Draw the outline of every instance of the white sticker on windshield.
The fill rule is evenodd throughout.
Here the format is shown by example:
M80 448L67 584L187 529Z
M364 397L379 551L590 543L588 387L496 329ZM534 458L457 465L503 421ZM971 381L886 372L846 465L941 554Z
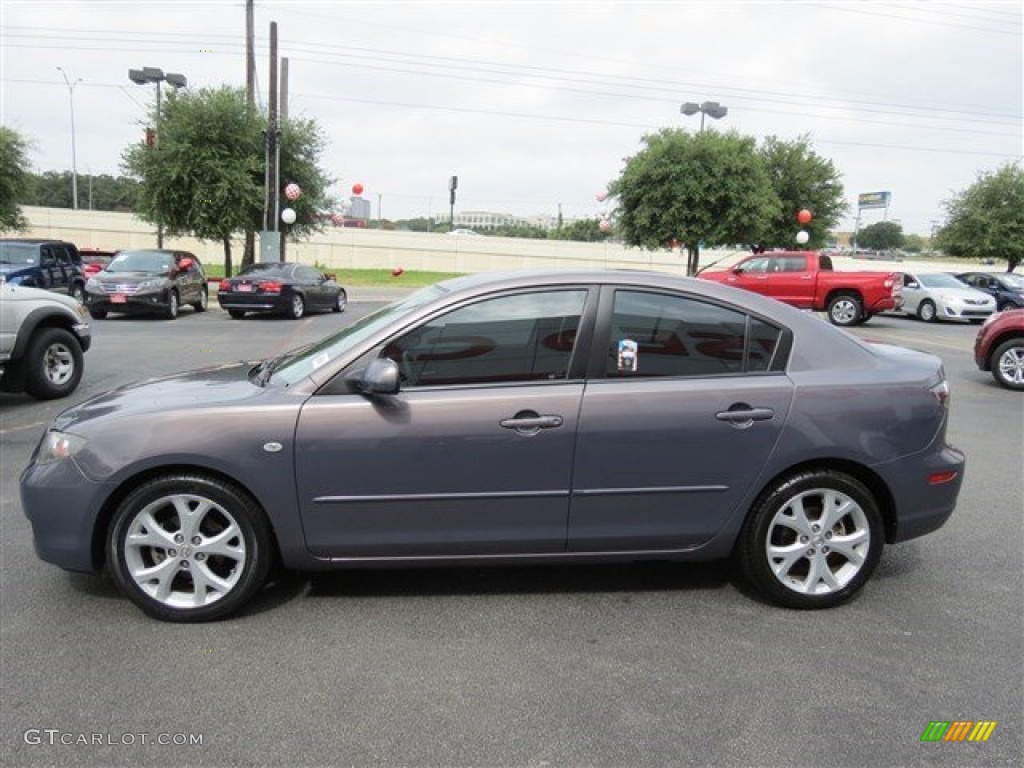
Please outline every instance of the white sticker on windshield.
M312 365L314 370L315 370L327 363L329 359L329 355L327 352L323 352L312 359Z

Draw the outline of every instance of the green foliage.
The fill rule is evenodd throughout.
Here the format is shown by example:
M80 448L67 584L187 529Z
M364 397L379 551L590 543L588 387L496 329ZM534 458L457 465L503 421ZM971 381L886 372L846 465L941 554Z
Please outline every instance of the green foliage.
M948 217L946 224L938 231L936 240L938 247L954 257L979 257L984 259L1007 260L1008 271L1013 271L1024 259L1024 170L1018 161L1006 165L994 172L980 174L975 184L944 202Z
M115 177L106 174L94 176L78 174L78 183L79 209L129 211L134 210L134 203L139 182L123 176ZM72 173L68 171L61 172L49 171L42 174L30 174L25 201L25 205L65 208L72 208Z
M743 137L733 131L724 134L711 130L694 134L678 129L664 129L643 138L644 149L627 160L622 175L608 186L609 192L618 198L617 229L625 243L653 250L675 239L684 244L689 252L688 275L696 272L700 247L758 242L768 231L774 217L778 216L782 203L773 189L764 159L758 152L753 138Z
M922 236L915 234L909 234L904 236L903 249L911 253L920 253L926 249L926 240Z
M12 129L0 125L0 232L11 230L16 231L27 228L27 224L20 207L28 180L28 145L25 139Z
M402 230L406 230L416 232L428 232L432 231L434 224L432 219L424 217L418 218L395 221L395 228Z
M768 247L793 248L797 231L806 230L810 236L808 248L822 248L828 243L828 231L836 226L847 209L840 177L831 161L820 157L811 150L809 137L803 136L794 141L786 142L770 136L763 141L760 150L768 171L772 187L781 203L760 242ZM812 221L806 225L799 224L796 214L805 209L813 213Z
M495 236L516 238L533 239L548 239L548 234L547 230L537 226L525 224L507 224L493 227L487 229L487 234Z
M583 242L600 242L611 238L611 233L601 232L600 227L600 221L596 219L580 219L551 231L547 234L549 239L560 240L567 240Z
M882 251L900 248L904 245L905 238L900 223L888 221L882 221L860 229L856 237L856 244L858 248Z
M139 180L136 211L143 220L163 225L168 235L191 235L201 240L217 240L224 244L226 270L231 271L230 239L235 232L263 229L265 164L264 119L248 107L243 89L228 87L170 92L163 105L155 145L138 144L127 148L123 154L124 171ZM324 226L317 212L326 208L325 191L329 181L316 165L325 141L313 121L289 120L281 127L280 176L282 189L289 183L297 183L304 192L298 201L282 200L281 207L290 206L296 211L297 221L287 229L290 236L301 236Z

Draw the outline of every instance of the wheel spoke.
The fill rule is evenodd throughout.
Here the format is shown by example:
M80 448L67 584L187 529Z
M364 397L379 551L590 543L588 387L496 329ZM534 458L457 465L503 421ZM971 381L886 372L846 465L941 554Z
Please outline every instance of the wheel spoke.
M830 542L831 549L844 557L853 565L859 568L864 561L864 556L858 549L869 542L870 539L868 530L859 530L847 536L836 536Z
M768 553L769 561L773 570L777 577L781 579L787 577L794 564L803 558L806 550L806 546L799 543L795 543L787 546L768 546Z
M229 580L219 577L209 569L205 563L196 563L191 571L194 588L193 603L197 607L213 601L228 593L234 585L236 579Z
M811 524L807 516L806 510L803 504L804 496L798 496L787 504L773 522L791 529L801 535L809 535L811 532Z
M198 549L209 556L223 556L237 561L243 560L245 555L244 540L238 526L232 523L229 527L215 536L204 540ZM230 544L231 540L237 538L239 544Z
M136 520L126 539L126 543L138 547L144 547L149 546L157 548L169 549L176 546L172 533L168 531L156 521L151 512L145 510Z
M830 491L824 494L823 505L823 515L820 524L822 530L831 530L848 514L858 507L852 499L844 494L833 491Z
M208 500L182 496L175 496L171 501L178 515L180 526L180 532L188 541L197 534L204 519L212 505Z
M165 602L170 594L174 577L180 568L177 560L173 558L167 558L156 565L149 568L144 568L134 571L132 575L137 584L152 595L155 599ZM155 578L156 584L151 584Z

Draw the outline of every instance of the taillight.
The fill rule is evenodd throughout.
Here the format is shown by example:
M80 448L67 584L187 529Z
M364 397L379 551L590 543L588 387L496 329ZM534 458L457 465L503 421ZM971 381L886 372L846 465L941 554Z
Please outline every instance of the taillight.
M931 393L933 394L941 406L948 409L951 394L947 379L943 379L942 381L930 388Z
M219 292L230 292L231 288L231 282L227 279L222 279L219 284Z
M281 283L278 281L263 280L258 285L258 289L263 292L268 293L280 293L281 289Z

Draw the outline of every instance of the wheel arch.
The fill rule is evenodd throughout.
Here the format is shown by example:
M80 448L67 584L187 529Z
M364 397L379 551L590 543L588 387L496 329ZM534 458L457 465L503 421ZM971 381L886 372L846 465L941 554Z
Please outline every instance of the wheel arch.
M263 517L270 535L273 561L278 564L281 560L280 546L273 520L260 500L243 484L228 473L204 466L184 463L177 463L147 468L122 479L120 483L104 502L97 516L93 529L90 551L93 568L97 571L102 571L106 564L106 543L116 511L125 498L140 485L164 476L186 474L198 475L208 479L228 484L251 501Z
M839 287L831 289L826 295L825 300L826 309L831 303L835 299L842 296L848 296L857 299L864 308L864 297L860 290L854 287Z
M74 327L77 322L66 315L44 308L40 308L31 311L23 320L18 331L18 335L11 353L11 361L19 360L24 357L25 352L38 330L42 328L59 328L67 331L73 335L81 345L81 340L74 331Z
M839 458L824 458L810 460L793 465L777 473L762 484L752 502L744 511L741 527L745 524L764 498L781 482L786 478L813 471L834 471L846 474L863 484L871 493L877 504L882 517L886 543L892 543L895 539L897 528L895 501L891 491L881 476L865 465L851 460Z

